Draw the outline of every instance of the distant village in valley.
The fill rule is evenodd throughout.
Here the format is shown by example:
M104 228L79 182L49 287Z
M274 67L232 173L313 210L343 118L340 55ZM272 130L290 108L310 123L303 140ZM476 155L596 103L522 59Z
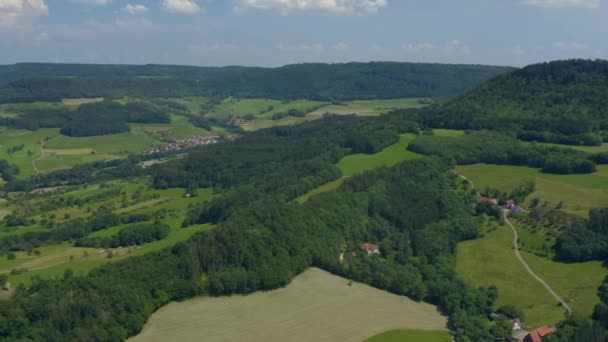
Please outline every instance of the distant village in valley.
M214 135L212 136L193 136L171 142L165 145L148 150L146 153L151 154L155 153L172 152L179 151L195 147L200 146L217 143L220 138L219 136Z

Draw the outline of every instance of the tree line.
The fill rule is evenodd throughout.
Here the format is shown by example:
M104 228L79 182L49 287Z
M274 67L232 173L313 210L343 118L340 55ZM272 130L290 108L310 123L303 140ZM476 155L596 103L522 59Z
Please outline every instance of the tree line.
M427 155L436 155L446 159L452 164L465 165L481 163L504 165L529 166L541 169L542 172L558 174L580 174L596 172L596 166L588 153L572 149L523 143L508 135L497 132L487 131L474 131L462 137L449 137L429 135L420 135L408 146L408 150Z

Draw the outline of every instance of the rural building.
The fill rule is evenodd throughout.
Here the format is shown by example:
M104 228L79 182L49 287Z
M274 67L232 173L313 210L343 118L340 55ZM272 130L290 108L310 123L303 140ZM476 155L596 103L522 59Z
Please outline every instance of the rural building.
M498 205L498 203L497 199L487 197L483 196L479 196L477 199L477 203L483 203L485 202L490 203L494 205Z
M379 247L378 245L371 243L365 243L360 247L364 250L370 255L380 254Z
M507 200L503 206L502 205L502 209L511 211L513 213L519 213L523 211L523 209L517 205L516 204L513 200Z
M548 326L543 326L532 331L524 338L524 342L539 342L552 333L553 333L554 329Z

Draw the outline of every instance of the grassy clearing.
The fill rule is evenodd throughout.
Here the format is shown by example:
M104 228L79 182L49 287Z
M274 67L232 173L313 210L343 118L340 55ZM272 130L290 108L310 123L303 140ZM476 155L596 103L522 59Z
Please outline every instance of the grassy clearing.
M199 298L179 303L172 303L162 308L149 319L141 334L129 341L196 341L203 335L207 341L360 341L373 335L392 329L416 329L438 331L446 329L446 318L440 315L432 305L414 302L404 297L398 296L358 283L348 286L349 281L317 269L310 269L297 277L285 288L273 291L255 293L251 295L214 298Z
M320 186L297 198L296 201L299 203L304 203L312 196L321 193L337 189L342 183L345 177L349 177L358 173L371 170L383 166L392 166L402 161L422 157L421 155L405 150L409 144L416 136L412 134L401 134L399 142L390 146L375 154L360 154L348 155L341 159L337 165L341 170L344 178L333 181Z
M100 97L96 98L87 98L67 99L62 99L62 104L66 105L67 106L79 106L83 104L100 102L104 101L104 97Z
M493 285L497 287L499 292L497 307L504 305L514 305L523 310L526 316L524 326L532 328L545 324L555 324L564 318L565 310L558 306L554 298L533 278L526 272L522 264L516 259L512 246L512 232L507 226L501 226L497 230L487 233L485 237L477 240L463 242L458 245L456 269L457 274L470 284L476 287Z
M409 144L416 136L412 134L402 134L398 143L392 145L375 154L357 154L349 155L341 159L337 166L342 170L343 175L347 177L359 173L377 168L383 166L392 166L402 161L421 157L421 155L405 150Z
M227 118L231 116L243 116L250 114L258 118L263 118L270 119L273 114L287 111L291 109L296 109L304 112L308 112L320 106L329 104L325 102L306 100L285 101L266 99L247 99L227 98L214 108L214 110L206 115L219 118Z
M406 98L404 99L372 100L359 100L346 102L342 105L331 105L323 107L309 114L309 116L317 118L327 114L348 115L352 114L359 115L377 115L389 112L396 109L418 108L426 106L419 101L422 99L414 98Z
M608 152L608 143L605 143L599 146L588 146L566 145L560 144L544 143L536 143L547 146L552 146L564 148L568 148L582 151L590 153Z
M489 187L494 187L504 191L509 191L515 186L529 180L536 181L536 191L529 198L537 197L548 201L554 205L562 201L566 204L564 211L581 216L587 216L588 210L595 207L608 206L608 165L598 166L598 171L592 174L578 175L554 175L542 173L535 169L527 167L505 166L482 164L465 166L457 166L455 170L473 181L480 190Z
M438 129L437 129L433 130L434 135L440 136L451 137L462 137L465 135L465 131L461 130Z
M393 330L372 337L366 340L366 342L403 342L407 341L426 342L447 342L452 341L452 339L448 332L442 331L432 331L410 330Z

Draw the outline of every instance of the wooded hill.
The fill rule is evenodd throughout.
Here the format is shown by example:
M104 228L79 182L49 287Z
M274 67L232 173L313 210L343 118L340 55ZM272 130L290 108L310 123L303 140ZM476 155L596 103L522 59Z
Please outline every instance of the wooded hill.
M96 97L117 98L126 96L147 97L214 96L222 97L233 96L247 98L338 100L431 97L444 97L456 95L512 68L492 66L375 62L369 63L326 64L301 64L272 68L244 67L226 67L218 68L204 67L148 65L142 66L59 64L18 64L0 67L0 103L16 102L55 101L65 98Z
M598 60L567 60L532 65L497 77L479 86L474 90L436 106L423 115L424 120L433 127L463 129L495 129L518 132L519 139L571 144L596 145L608 140L608 110L608 61Z

